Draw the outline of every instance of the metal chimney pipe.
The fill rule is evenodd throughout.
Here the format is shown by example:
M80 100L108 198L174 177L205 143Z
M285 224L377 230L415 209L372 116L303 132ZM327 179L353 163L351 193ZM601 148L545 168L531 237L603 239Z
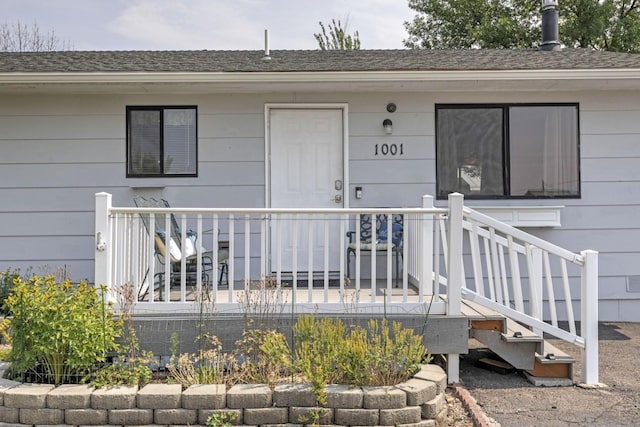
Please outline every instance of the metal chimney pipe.
M270 55L269 42L269 38L268 29L264 29L264 41L265 45L264 50L264 55L262 59L267 61L271 59Z
M539 50L544 51L556 51L561 50L561 45L559 41L558 20L558 0L542 0L542 42L539 47Z

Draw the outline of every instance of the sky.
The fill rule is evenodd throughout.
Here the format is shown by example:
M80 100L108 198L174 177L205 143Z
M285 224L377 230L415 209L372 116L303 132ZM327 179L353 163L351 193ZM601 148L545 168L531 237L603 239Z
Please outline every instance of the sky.
M58 38L69 42L75 50L262 50L265 45L264 29L268 29L270 49L317 49L318 45L313 34L320 32L320 20L326 25L334 19L348 22L347 34L359 31L362 49L402 49L402 40L408 37L402 22L411 20L416 13L408 7L408 0L0 0L0 24L18 22L29 25L37 24L41 32L54 31Z

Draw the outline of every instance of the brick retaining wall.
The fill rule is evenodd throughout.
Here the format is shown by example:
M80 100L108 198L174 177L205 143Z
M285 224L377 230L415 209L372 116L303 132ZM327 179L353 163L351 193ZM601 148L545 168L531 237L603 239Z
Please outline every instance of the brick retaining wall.
M87 385L65 385L57 387L39 384L23 384L0 379L0 425L116 426L173 425L205 425L208 417L214 413L236 413L234 424L260 426L311 424L314 414L322 425L371 426L375 425L417 427L435 426L435 420L443 416L447 408L444 392L446 385L446 373L437 365L423 365L420 371L410 380L393 387L350 387L339 385L330 385L326 387L327 404L320 409L310 385L301 383L288 383L276 385L273 390L264 384L243 384L232 386L228 391L224 385L194 385L183 391L179 384L150 384L141 389L127 386L95 389Z

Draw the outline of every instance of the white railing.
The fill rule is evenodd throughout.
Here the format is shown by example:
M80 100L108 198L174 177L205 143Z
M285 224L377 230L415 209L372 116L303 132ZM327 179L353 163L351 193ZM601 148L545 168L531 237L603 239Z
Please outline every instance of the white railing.
M267 280L274 286L278 306L283 312L356 313L404 313L461 315L462 297L484 305L540 332L552 335L583 348L583 380L588 384L598 383L598 279L597 252L587 251L575 254L464 206L462 194L450 194L448 209L433 208L433 198L424 195L422 208L364 209L259 209L130 208L112 207L110 194L99 192L96 196L96 229L95 282L110 287L114 301L117 287L126 284L134 287L135 313L193 313L203 299L214 302L217 313L242 311L247 292ZM396 278L394 251L379 250L375 244L367 251L360 244L360 218L365 215L387 217L386 236L392 236L394 215L402 215L403 224L400 274ZM195 245L197 254L188 260L184 249L179 250L179 261L172 260L171 251L158 255L156 226L164 230L172 229L172 215L180 232L176 243L181 249L187 246L188 230L193 229L198 238ZM458 355L449 354L448 359L449 382L458 380ZM354 251L348 260L346 231L354 231ZM223 286L219 282L219 264L228 269L228 283ZM228 242L228 261L222 262L221 242ZM346 276L346 263L353 263L352 275ZM203 262L204 247L210 250L209 261ZM576 326L576 310L580 313L580 333ZM258 286L259 298L264 298L265 288ZM378 241L379 230L372 233L371 240ZM440 298L440 286L447 292Z
M463 298L474 301L505 315L529 327L540 335L548 334L578 346L583 350L583 380L588 384L598 383L598 254L594 251L587 250L577 254L562 248L466 207L462 207L462 218L452 221L451 226L463 230L463 258L461 269ZM579 313L580 331L577 327L576 312Z
M447 214L447 209L434 209L431 197L425 196L422 208L364 209L215 209L151 207L140 208L112 207L110 194L96 194L96 282L111 285L114 301L117 287L126 284L134 288L135 311L140 313L193 312L202 298L215 302L216 312L238 312L243 310L243 292L258 287L266 281L277 289L281 309L299 312L420 313L442 314L453 313L434 287L433 265L441 256L440 247L433 246L434 223ZM372 230L371 241L391 241L399 248L397 269L395 252L361 241L360 218L364 216L386 218L386 229ZM378 234L394 235L393 220L399 214L402 218L402 245L393 238L381 239ZM187 257L188 238L196 234L195 255ZM158 235L157 230L178 230L164 251L168 237ZM353 251L348 252L347 231L353 231ZM351 268L350 278L346 273L348 263ZM220 267L226 270L222 281Z

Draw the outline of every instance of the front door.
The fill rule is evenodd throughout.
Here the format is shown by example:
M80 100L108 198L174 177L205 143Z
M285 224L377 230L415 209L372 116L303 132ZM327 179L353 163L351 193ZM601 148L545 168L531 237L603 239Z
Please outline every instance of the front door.
M270 166L270 202L272 208L340 208L344 206L343 113L342 108L310 109L270 108L269 113ZM334 217L329 223L329 247L325 248L325 224L319 216L314 222L301 218L296 219L284 218L277 227L274 221L271 225L271 261L272 271L277 271L277 250L279 244L281 253L280 266L282 272L298 271L303 272L309 271L309 255L312 250L312 271L324 271L325 250L329 252L329 271L339 270L339 222Z

